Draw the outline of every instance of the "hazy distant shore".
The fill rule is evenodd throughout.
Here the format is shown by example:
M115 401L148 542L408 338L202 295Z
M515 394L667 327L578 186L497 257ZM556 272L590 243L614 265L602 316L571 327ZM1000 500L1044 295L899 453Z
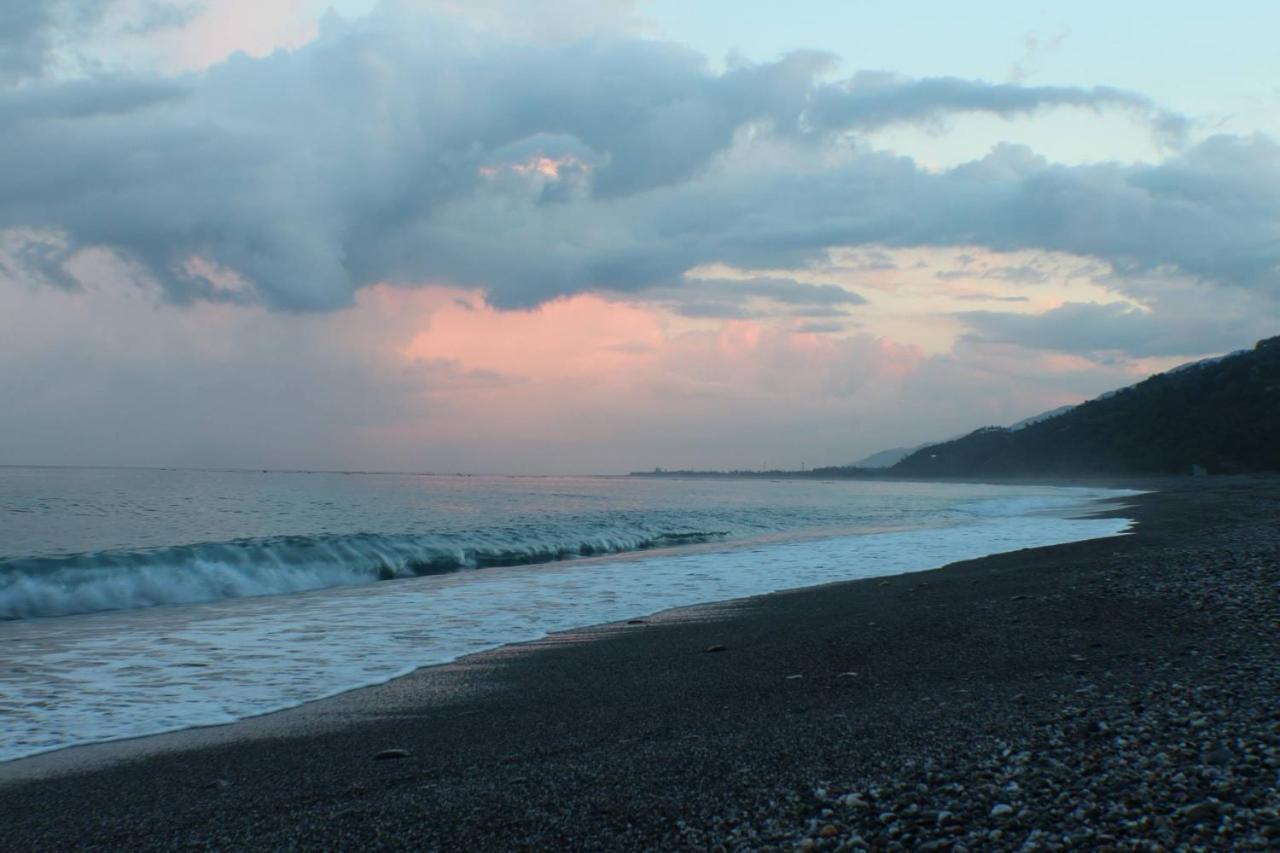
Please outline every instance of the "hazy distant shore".
M1074 476L1035 474L1013 476L925 476L910 474L896 474L885 468L858 468L851 465L800 470L783 469L775 470L729 470L661 469L629 472L626 476L636 478L680 479L823 480L864 480L890 482L965 483L1003 485L1041 485L1150 490L1181 486L1192 479L1189 475L1131 475L1086 474ZM1262 474L1257 476L1267 477L1274 475Z
M1020 847L1025 841L1092 846L1135 839L1260 847L1280 837L1276 778L1280 768L1280 727L1274 707L1280 661L1278 587L1280 479L1261 477L1116 483L1161 491L1130 500L1136 535L997 555L931 572L839 584L669 614L664 618L582 631L422 670L384 686L232 726L68 751L0 767L0 782L43 769L49 777L0 787L0 822L13 849L228 847L618 847L794 844L806 838L833 848L844 842L913 848L935 841L978 847ZM408 756L374 760L384 750L404 750Z

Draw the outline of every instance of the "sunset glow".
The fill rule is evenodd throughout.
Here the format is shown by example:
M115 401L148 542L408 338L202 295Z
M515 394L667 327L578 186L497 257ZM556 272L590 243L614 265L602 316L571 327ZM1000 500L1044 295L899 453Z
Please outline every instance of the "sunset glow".
M0 0L0 824L12 850L860 850L1259 849L1275 847L1280 590L1280 235L1280 2L791 0Z
M1011 7L980 31L938 12L989 56L894 37L828 56L833 31L896 31L892 9L814 3L831 26L778 32L713 26L718 1L677 13L667 4L411 3L339 0L328 13L296 0L174 6L110 0L77 27L48 30L45 53L0 61L12 89L9 180L0 187L0 391L29 403L0 412L7 443L21 460L261 466L264 455L290 466L532 472L846 463L889 445L911 445L1077 402L1187 361L1252 345L1275 330L1275 199L1280 183L1277 111L1247 75L1221 78L1230 118L1197 80L1172 85L1115 56L1093 11L1079 9L1073 27ZM63 163L83 163L75 189L61 178ZM1235 53L1259 57L1271 46L1249 43ZM754 51L727 52L728 33ZM1218 67L1243 68L1223 53Z

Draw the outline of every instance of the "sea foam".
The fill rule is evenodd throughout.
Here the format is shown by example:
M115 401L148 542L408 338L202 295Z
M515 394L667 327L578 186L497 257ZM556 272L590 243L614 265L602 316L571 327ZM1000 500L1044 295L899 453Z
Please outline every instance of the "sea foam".
M447 662L465 654L576 627L625 619L665 609L838 581L915 571L992 553L1121 534L1130 523L1119 518L1072 518L1092 499L1121 493L1073 489L969 504L964 524L793 541L715 545L696 553L587 560L423 576L286 596L232 599L207 604L0 623L0 646L9 665L0 667L1 761L72 745L233 721L391 679L421 666Z
M0 561L0 620L57 616L290 593L490 567L520 565L705 542L726 536L724 531L678 530L616 530L570 538L533 538L516 535L428 536L361 534L317 536L282 536L136 550L122 550Z

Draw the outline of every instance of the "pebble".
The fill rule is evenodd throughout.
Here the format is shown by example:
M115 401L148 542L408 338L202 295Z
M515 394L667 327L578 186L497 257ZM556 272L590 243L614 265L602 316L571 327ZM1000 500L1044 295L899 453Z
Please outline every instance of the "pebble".
M1200 821L1217 817L1219 810L1219 805L1211 801L1204 801L1183 808L1180 812L1180 816L1187 821Z
M1155 542L1143 556L1118 552L1110 566L1080 568L1079 588L1093 589L1102 607L1145 607L1154 600L1175 616L1177 630L1138 625L1133 640L1059 626L1057 663L1031 664L1009 684L1023 690L1004 702L975 682L948 689L949 699L973 716L971 736L958 739L948 735L910 750L910 759L886 761L878 772L859 774L856 785L824 780L826 794L795 830L776 829L767 838L793 846L807 834L820 845L825 810L840 809L839 849L936 850L1180 849L1280 850L1280 726L1275 715L1275 696L1280 694L1280 595L1280 536L1271 533L1258 506L1258 519L1240 522L1239 531ZM937 688L924 680L912 701L929 708L922 696ZM747 835L738 848L767 847L765 838ZM1104 649L1091 661L1077 649ZM1062 600L1066 594L1048 594L1046 601Z
M373 756L373 760L378 761L403 759L411 757L411 753L407 750L398 748L383 749Z
M1235 758L1234 754L1228 749L1219 747L1206 754L1205 759L1206 763L1213 765L1229 765L1233 763Z

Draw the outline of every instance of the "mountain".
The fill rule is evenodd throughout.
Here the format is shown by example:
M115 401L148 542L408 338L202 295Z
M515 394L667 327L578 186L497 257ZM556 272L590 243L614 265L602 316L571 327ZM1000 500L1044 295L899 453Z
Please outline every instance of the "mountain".
M1017 431L1027 427L1059 416L1075 408L1075 405L1065 405L1022 420L1007 427L1011 431Z
M909 476L984 476L1191 473L1196 470L1218 473L1280 470L1280 336L1261 341L1253 349L1188 364L1056 414L1047 413L1013 428L985 427L961 438L929 446L910 454L888 470L894 474Z
M850 468L877 469L889 468L908 456L927 447L933 446L942 442L931 442L910 447L900 447L883 450L869 455L851 464ZM1055 417L1076 407L1073 405L1066 405L1022 420L1006 428L1011 431L1016 431L1035 423Z
M913 447L900 447L883 450L869 455L855 462L851 463L851 467L871 469L878 469L891 467L906 457L929 445L924 444Z

